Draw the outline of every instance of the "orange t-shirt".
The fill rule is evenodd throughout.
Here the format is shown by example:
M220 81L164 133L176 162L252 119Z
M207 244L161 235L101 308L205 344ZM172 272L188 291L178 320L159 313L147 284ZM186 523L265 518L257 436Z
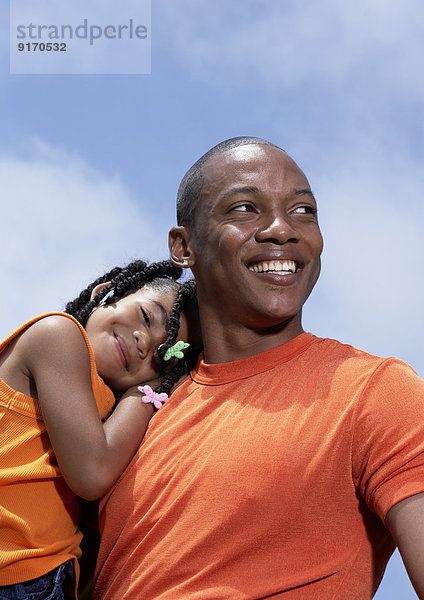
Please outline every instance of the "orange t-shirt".
M94 590L94 600L248 600L283 598L289 600L369 600L376 589L395 544L382 522L392 505L409 496L424 491L424 382L402 361L375 357L333 340L317 338L305 332L284 345L240 361L221 364L206 364L202 361L172 395L168 403L153 417L139 450L123 475L101 503L100 522L102 537Z
M78 558L80 554L79 544L82 536L78 530L79 514L79 500L66 484L58 467L44 423L39 401L13 390L0 378L0 585L9 585L39 577L68 560ZM90 359L93 391L101 418L106 418L114 404L114 395L97 374L93 353L84 329L73 317L64 313L48 313L34 318L16 330L0 344L0 353L21 332L36 321L53 314L60 314L74 321L81 331L87 346Z

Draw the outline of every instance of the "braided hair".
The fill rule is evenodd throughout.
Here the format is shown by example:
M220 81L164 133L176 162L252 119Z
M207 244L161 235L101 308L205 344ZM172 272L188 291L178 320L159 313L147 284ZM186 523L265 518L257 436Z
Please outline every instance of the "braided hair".
M66 303L65 312L72 315L84 328L91 313L100 303L105 298L105 304L113 303L137 291L146 285L158 290L176 290L176 297L170 314L167 339L158 351L162 366L162 374L161 382L154 391L169 393L177 381L193 367L201 350L200 330L195 281L191 280L183 283L176 282L182 276L182 269L174 265L168 260L148 264L141 260L137 260L124 267L116 267L98 278L84 289L75 300ZM183 310L187 314L200 336L190 346L183 359L169 368L163 360L166 350L174 344L177 338L180 326L180 317ZM91 299L92 293L95 287L103 283L108 284ZM106 297L113 289L113 297Z
M194 332L198 333L198 339L192 339L189 347L185 352L183 358L178 360L165 374L160 384L157 388L156 392L168 392L173 386L182 376L190 371L196 363L198 355L202 349L202 345L200 337L200 325L196 291L196 284L194 280L189 280L181 284L178 289L177 296L172 308L168 323L168 334L166 342L159 348L158 353L162 360L167 350L175 344L178 334L180 326L180 316L183 311L194 321L193 326Z

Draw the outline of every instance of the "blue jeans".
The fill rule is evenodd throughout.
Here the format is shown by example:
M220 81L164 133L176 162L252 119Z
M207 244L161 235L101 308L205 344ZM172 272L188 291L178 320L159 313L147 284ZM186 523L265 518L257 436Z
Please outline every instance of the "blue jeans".
M0 600L67 600L74 597L68 593L72 593L73 589L74 576L73 561L69 560L55 569L40 577L32 580L7 586L0 586Z

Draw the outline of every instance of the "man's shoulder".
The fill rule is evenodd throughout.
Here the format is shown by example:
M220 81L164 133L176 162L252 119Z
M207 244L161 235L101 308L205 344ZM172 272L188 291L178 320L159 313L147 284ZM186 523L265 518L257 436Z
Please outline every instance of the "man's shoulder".
M397 357L384 357L359 349L352 345L329 338L315 338L319 343L311 347L311 353L315 352L317 356L317 365L320 364L323 372L332 373L334 378L346 383L351 382L355 384L359 381L365 382L370 381L379 384L390 381L395 382L402 380L408 382L420 379L412 367Z
M365 363L377 365L389 359L380 355L370 353L366 350L360 349L353 345L333 338L327 338L315 336L311 336L316 343L315 345L311 345L311 350L321 355L327 359L332 358L335 360L344 360L357 361ZM399 360L397 359L391 358L391 360Z

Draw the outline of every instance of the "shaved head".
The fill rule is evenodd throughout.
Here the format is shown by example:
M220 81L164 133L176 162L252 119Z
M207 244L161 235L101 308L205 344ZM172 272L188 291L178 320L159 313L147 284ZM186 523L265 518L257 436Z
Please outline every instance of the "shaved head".
M255 137L242 136L228 139L219 143L208 151L194 163L184 176L179 187L177 198L177 225L189 225L193 220L195 209L203 188L204 182L203 169L208 160L224 152L240 146L249 145L264 145L271 146L283 152L285 151L264 139Z

